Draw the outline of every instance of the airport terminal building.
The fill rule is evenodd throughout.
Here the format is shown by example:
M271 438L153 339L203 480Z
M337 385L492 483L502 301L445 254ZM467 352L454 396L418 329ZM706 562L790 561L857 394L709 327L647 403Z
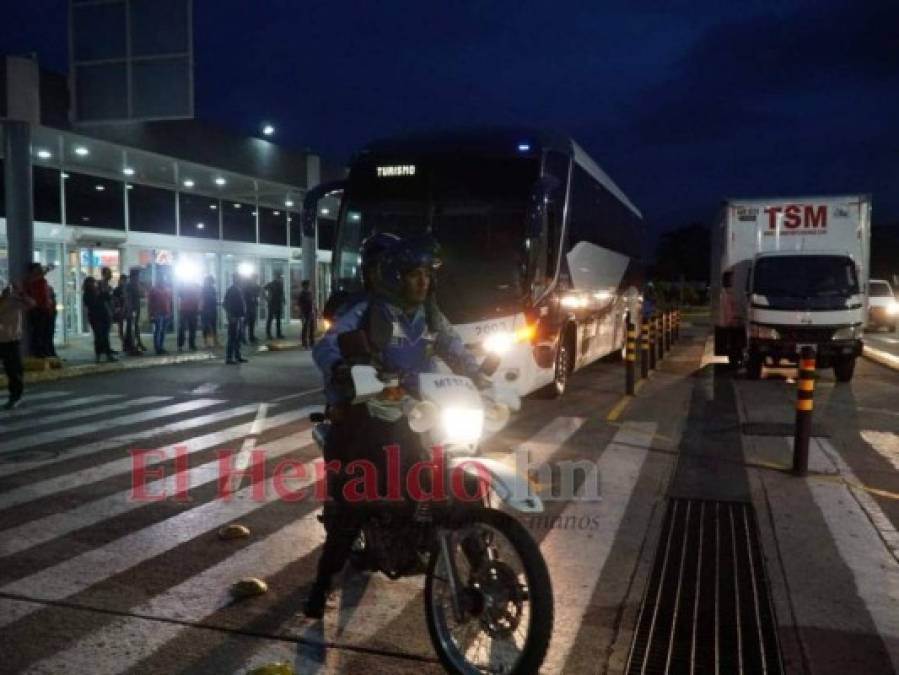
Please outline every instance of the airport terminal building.
M29 58L0 57L0 126L27 120L30 131L30 158L10 157L9 143L0 144L0 279L8 280L6 181L21 186L22 173L31 173L34 259L52 268L46 277L58 296L57 341L90 331L80 302L82 280L108 266L115 277L139 267L142 279L148 286L160 278L176 290L179 280L214 276L220 299L238 270L245 274L256 273L262 286L280 273L284 278L288 318L297 319L296 295L304 275L301 251L300 208L308 188L342 176L342 168L329 166L313 153L289 151L266 139L236 135L193 119L70 126L68 114L69 102L65 76L42 71ZM329 279L328 252L320 252L317 267L319 295L327 294Z

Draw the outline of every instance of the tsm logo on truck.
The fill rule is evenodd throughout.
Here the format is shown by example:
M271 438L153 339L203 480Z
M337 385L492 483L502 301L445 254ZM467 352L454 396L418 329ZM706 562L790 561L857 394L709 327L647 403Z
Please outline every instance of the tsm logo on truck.
M764 210L769 219L769 230L773 231L777 229L779 219L786 230L826 230L828 217L827 205L816 206L812 205L791 204L785 206L769 207Z

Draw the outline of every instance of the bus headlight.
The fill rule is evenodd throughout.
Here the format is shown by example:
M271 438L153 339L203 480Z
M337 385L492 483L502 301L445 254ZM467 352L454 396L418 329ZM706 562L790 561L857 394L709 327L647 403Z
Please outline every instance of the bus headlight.
M515 342L514 335L510 332L503 331L493 333L483 340L483 347L486 351L501 355L506 354L511 348Z
M484 411L479 409L447 408L441 412L442 441L446 443L475 443L480 440L483 432L484 418Z

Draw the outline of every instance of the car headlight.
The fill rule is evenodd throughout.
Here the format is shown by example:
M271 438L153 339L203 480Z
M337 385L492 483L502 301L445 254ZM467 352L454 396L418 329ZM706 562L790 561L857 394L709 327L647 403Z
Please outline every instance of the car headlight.
M442 441L446 443L475 443L479 441L483 433L484 417L484 411L479 409L447 408L441 412Z
M750 337L758 339L763 339L776 340L780 339L780 335L777 329L773 327L760 325L756 324L752 324L750 330Z
M832 339L835 340L846 340L855 339L861 337L863 332L863 326L845 326L836 330L833 334Z

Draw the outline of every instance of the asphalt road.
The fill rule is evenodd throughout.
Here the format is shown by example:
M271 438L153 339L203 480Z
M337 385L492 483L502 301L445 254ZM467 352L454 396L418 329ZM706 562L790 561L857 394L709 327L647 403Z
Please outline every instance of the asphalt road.
M321 406L320 379L305 351L259 355L243 366L199 363L88 377L30 388L22 408L0 418L0 627L4 633L1 672L180 673L242 673L265 662L288 661L300 672L439 673L424 623L421 581L347 572L324 622L307 621L300 612L323 538L315 502L288 503L275 497L254 500L252 488L267 486L276 463L292 458L312 467L318 456L309 436L308 412ZM892 672L899 649L893 628L865 592L865 583L886 584L886 601L899 602L897 569L888 562L866 576L856 570L861 563L840 549L829 562L830 578L845 581L838 611L811 591L796 595L796 570L773 553L789 536L781 525L789 500L816 493L820 475L794 480L777 467L790 462L784 431L762 434L751 425L791 425L796 388L789 372L776 371L753 383L709 360L702 326L674 350L633 399L622 398L624 380L621 362L606 360L574 375L569 393L560 401L529 399L507 428L485 443L487 455L512 462L512 449L528 448L532 463L587 460L597 467L602 501L547 501L547 519L524 519L548 561L555 599L555 628L544 672L624 673L668 495L751 501L759 511L787 672ZM899 373L862 360L851 385L835 385L829 372L821 372L816 400L816 430L852 471L856 489L832 479L825 488L868 495L884 518L864 526L881 535L899 523ZM136 501L131 498L131 449L165 449L163 461L149 468L188 476L190 501ZM218 450L265 450L265 477L247 477L231 501L216 499ZM816 564L813 552L860 531L844 532L813 502L799 517L816 537L793 557L807 571ZM270 587L266 594L234 603L227 592L231 583L244 576L264 577ZM219 527L236 521L250 527L250 538L224 542L217 537ZM853 671L831 653L848 645ZM176 464L174 447L181 446L188 465ZM173 478L150 489L178 488Z

